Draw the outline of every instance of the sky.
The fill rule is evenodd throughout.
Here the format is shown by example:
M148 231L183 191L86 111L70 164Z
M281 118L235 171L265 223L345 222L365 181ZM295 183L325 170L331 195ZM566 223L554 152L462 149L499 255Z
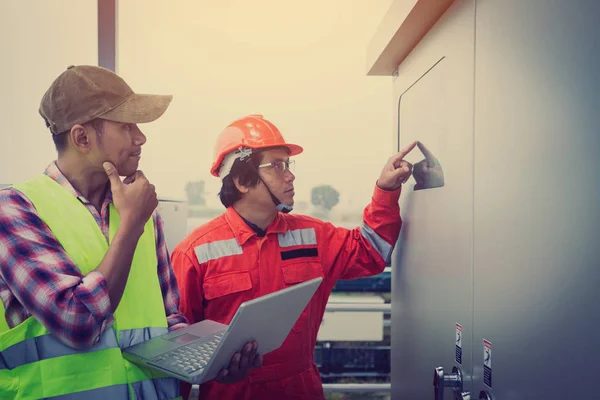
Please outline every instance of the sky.
M229 122L248 114L262 114L279 128L286 140L304 146L305 152L296 157L296 201L310 201L310 189L317 184L332 184L341 194L338 210L361 210L370 199L374 185L388 157L393 156L394 108L392 77L367 77L366 53L368 43L393 0L307 0L301 3L284 0L159 1L155 0L129 0L118 2L117 71L137 93L173 94L174 99L169 109L157 122L139 125L148 138L140 166L163 198L184 199L186 181L205 180L208 205L219 207L217 195L221 182L209 174L216 136ZM41 97L52 81L70 64L97 64L97 26L96 1L58 0L51 2L26 0L18 2L1 2L0 9L0 50L6 60L0 79L3 131L0 137L0 183L11 183L29 178L41 172L56 156L51 137L37 111Z

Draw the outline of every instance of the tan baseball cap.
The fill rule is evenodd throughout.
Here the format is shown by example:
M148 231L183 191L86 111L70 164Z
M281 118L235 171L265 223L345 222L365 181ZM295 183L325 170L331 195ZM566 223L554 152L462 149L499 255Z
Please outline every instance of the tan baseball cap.
M172 100L172 95L155 95L134 93L130 86L120 77L110 70L97 66L83 65L79 66L70 66L54 81L41 100L39 111L54 136L69 130L75 125L84 123L98 118L123 123L146 123L156 120L165 112Z

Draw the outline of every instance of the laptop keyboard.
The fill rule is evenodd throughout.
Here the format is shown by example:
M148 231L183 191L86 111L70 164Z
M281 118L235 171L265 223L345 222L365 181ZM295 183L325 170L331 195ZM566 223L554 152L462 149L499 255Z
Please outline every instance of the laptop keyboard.
M216 349L222 338L225 332L216 334L212 340L204 342L195 342L163 354L160 356L152 359L152 363L163 368L176 372L183 375L188 375L201 370L207 365L210 358Z

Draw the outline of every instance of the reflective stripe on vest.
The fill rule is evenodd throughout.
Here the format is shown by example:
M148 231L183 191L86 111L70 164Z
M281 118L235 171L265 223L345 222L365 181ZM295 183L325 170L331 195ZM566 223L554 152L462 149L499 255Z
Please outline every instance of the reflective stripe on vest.
M80 351L66 345L57 340L53 335L47 334L46 335L34 337L24 340L0 352L0 369L14 369L24 365L48 359L80 353ZM100 341L89 350L90 352L104 350L111 348L119 349L118 344L113 330L107 329L101 337Z
M88 391L93 396L102 396L120 393L125 397L109 397L128 399L129 391L126 381L132 382L132 390L138 399L173 399L179 396L179 381L171 378L161 378L162 374L157 372L147 373L138 368L133 368L129 375L123 370L123 363L130 363L121 359L121 353L113 329L108 329L103 334L100 341L87 352L93 352L98 360L103 362L103 371L90 370L88 361L81 352L63 344L49 334L28 339L18 343L0 352L0 361L2 361L4 371L0 371L0 380L5 379L9 381L17 375L19 380L30 381L44 381L43 385L38 387L41 391L29 390L30 398L58 398L89 399ZM76 355L71 360L66 379L70 380L76 377L79 383L77 388L95 387L96 381L103 382L103 376L114 381L117 377L123 384L78 392L63 396L51 396L61 392L65 382L53 372L57 367L64 370L63 361L58 357ZM121 332L121 344L128 347L125 343L136 344L149 338L158 336L167 332L167 328L147 328ZM32 317L27 323L40 325ZM89 370L87 376L80 371ZM116 358L119 362L111 366ZM0 399L3 392L0 387ZM120 369L122 375L118 377Z
M122 357L121 349L167 332L167 324L161 290L157 274L156 246L153 220L149 219L135 251L125 291L114 315L115 321L112 327L106 329L96 345L84 351L73 349L59 342L36 320L32 317L16 327L0 333L0 353L4 369L0 369L0 398L25 399L49 398L72 399L128 399L132 398L165 400L179 397L179 382L173 378L165 378L164 374L136 366ZM25 194L34 205L40 217L50 228L67 253L84 275L98 266L108 249L108 244L93 216L78 199L49 177L43 175L13 187ZM116 209L110 205L109 239L111 242L120 222ZM0 301L0 312L4 310Z
M110 329L106 330L99 343L87 352L77 351L59 342L34 318L31 317L16 327L0 335L0 352L7 368L0 370L0 398L21 399L32 399L49 398L61 395L120 385L127 387L127 374L123 366L121 351L117 346L114 330ZM19 355L18 350L27 350L26 355ZM64 356L59 356L61 351L71 353Z

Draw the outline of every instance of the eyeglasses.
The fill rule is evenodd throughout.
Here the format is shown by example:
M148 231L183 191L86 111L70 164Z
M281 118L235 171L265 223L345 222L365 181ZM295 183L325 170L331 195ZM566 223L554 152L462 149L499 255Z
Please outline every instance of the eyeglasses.
M294 172L295 160L293 160L287 159L289 160L281 161L276 161L269 163L258 165L257 169L258 168L265 168L270 167L274 169L277 173L282 174L289 170L290 172Z

